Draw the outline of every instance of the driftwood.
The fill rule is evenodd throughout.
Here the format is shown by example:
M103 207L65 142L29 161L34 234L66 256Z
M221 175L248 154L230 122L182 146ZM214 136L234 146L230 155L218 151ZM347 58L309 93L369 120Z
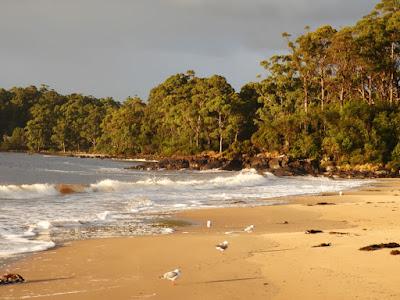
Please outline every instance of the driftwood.
M10 273L8 274L4 274L4 275L0 277L0 285L10 284L21 283L25 281L25 280L21 275L17 274Z
M313 247L313 248L324 247L330 247L331 245L331 243L321 243L321 244L314 246Z
M373 251L386 248L392 249L393 248L399 248L400 246L398 243L390 242L392 243L387 243L375 244L360 248L359 250L364 251Z
M393 250L389 253L392 255L400 255L400 250Z
M306 232L304 233L309 234L314 234L323 233L323 231L322 230L318 230L310 229L311 230L306 230Z

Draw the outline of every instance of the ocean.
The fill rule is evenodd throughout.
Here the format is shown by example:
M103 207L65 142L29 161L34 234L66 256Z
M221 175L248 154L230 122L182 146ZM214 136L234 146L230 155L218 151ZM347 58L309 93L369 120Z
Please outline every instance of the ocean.
M363 180L333 180L322 177L277 177L269 173L260 174L254 170L246 170L234 172L216 170L206 171L140 171L124 169L138 163L127 161L10 153L0 153L0 258L5 258L25 253L45 250L65 241L79 239L171 233L171 229L154 226L154 221L166 214L180 210L211 207L273 205L286 203L283 196L336 192L360 186L367 182Z

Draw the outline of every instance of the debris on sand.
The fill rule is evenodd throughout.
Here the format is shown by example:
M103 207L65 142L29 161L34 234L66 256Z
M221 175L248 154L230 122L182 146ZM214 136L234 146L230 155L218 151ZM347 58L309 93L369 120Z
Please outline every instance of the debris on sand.
M392 255L400 255L400 250L393 250L389 253Z
M359 250L364 251L373 251L382 249L387 248L391 249L394 248L399 248L400 246L400 244L392 242L391 243L387 243L375 244L360 248Z
M305 233L308 234L314 234L323 233L323 231L321 230L316 230L312 229L310 230L306 230Z
M21 283L25 281L25 280L21 275L12 273L7 273L9 274L4 274L4 275L0 277L0 285L10 284Z
M315 246L311 246L314 248L323 247L330 247L331 245L331 243L322 243L320 244Z
M323 206L336 205L335 203L327 202L317 202L319 203L311 204L307 204L307 206Z
M329 234L334 235L350 235L350 233L346 232L338 232L333 231L329 232Z

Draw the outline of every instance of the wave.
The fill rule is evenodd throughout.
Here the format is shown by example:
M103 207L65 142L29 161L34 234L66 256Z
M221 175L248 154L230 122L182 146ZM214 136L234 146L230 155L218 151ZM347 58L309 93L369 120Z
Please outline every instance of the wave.
M291 180L297 180L296 177L282 179L270 173L259 174L255 169L247 169L240 172L230 173L218 173L209 175L205 174L201 178L176 179L164 176L147 176L143 179L135 181L123 181L111 179L105 179L89 185L77 184L43 184L21 185L0 185L0 199L31 199L52 196L57 196L81 193L125 193L129 195L129 193L140 192L142 194L147 192L164 191L168 192L173 191L182 191L207 190L213 194L213 191L230 190L234 189L258 187L266 187L282 180L282 184L295 184L299 194L305 189L307 193L318 185L324 186L328 189L332 189L330 182L335 183L331 179L320 177L303 177L300 183ZM344 188L360 185L356 182L350 181L342 184ZM233 196L231 194L228 198Z
M26 184L22 185L0 185L0 199L28 199L37 198L45 196L54 196L60 194L55 185L49 184L31 184L29 185Z
M0 257L7 256L24 253L41 251L49 249L55 247L55 243L51 240L47 241L43 240L32 240L31 238L36 235L31 228L28 231L22 234L16 234L10 233L6 230L0 230L0 237L3 239L0 239Z
M149 177L145 179L134 182L129 182L116 180L106 179L90 185L72 184L46 184L16 185L0 185L0 199L30 199L43 197L77 193L128 191L140 187L148 187L152 186L177 188L182 187L192 186L199 189L206 188L213 188L246 185L246 186L259 185L272 177L258 174L255 170L244 170L232 176L218 176L210 179L180 180L174 180L164 177Z
M187 180L173 180L169 178L149 177L145 179L134 182L127 182L107 179L98 182L98 183L89 185L87 191L100 192L122 191L132 189L139 187L153 186L178 188L191 186L198 189L219 188L233 186L253 186L263 184L268 180L276 176L269 174L266 176L259 174L253 169L244 170L232 176L219 176L209 179L199 180L201 179Z

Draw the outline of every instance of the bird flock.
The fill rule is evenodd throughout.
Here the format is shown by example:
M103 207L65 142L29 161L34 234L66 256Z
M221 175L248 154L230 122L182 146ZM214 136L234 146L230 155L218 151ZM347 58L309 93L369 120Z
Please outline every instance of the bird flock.
M171 281L174 286L176 281L180 276L181 276L182 272L180 268L176 268L176 269L167 272L160 276L161 279L163 279ZM219 252L223 253L228 249L229 243L229 242L225 240L215 246L216 250L221 251ZM243 229L243 232L250 233L254 232L255 226L256 225L250 225ZM211 228L212 224L211 220L209 220L205 223L207 228Z

